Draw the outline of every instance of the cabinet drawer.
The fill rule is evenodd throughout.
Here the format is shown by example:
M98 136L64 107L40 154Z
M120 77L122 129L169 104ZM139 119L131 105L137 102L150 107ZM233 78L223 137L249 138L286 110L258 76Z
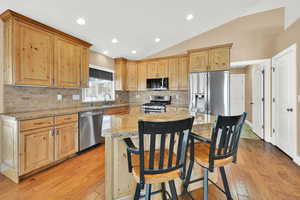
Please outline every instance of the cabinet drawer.
M21 131L36 129L46 127L53 126L54 122L53 121L53 117L50 117L46 118L42 118L38 119L30 120L21 121L20 123L20 127Z
M55 122L56 126L58 124L63 124L73 122L77 122L78 120L78 114L71 114L69 115L56 116L55 118Z
M107 109L104 111L104 114L108 115L123 114L128 114L129 112L129 107L127 106L122 106L124 107L119 107Z

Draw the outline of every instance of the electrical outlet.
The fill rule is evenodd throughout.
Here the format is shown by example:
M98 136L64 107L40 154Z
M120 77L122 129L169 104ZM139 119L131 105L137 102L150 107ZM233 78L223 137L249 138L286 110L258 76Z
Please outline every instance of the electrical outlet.
M72 99L75 100L80 100L80 95L72 95Z
M63 99L62 95L60 94L57 95L57 100L60 101Z
M176 100L180 99L179 98L179 95L176 95Z

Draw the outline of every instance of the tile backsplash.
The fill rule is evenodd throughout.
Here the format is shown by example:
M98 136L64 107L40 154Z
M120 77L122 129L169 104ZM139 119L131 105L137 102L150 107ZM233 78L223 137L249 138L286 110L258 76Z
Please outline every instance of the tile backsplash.
M188 105L188 91L139 91L135 92L129 92L129 103L138 104L142 104L150 101L149 95L166 95L171 96L171 102L172 104L183 105Z
M4 113L15 112L22 112L31 111L52 109L83 106L101 105L101 102L91 103L82 103L81 98L81 89L50 88L42 87L15 86L10 86L6 85L4 88ZM114 102L110 102L110 104L120 104L127 103L138 104L142 104L150 101L149 98L150 95L170 95L172 98L172 104L183 105L188 105L188 91L139 91L135 92L117 91L116 94L116 99ZM61 95L62 99L58 101L58 95ZM75 99L77 99L73 101L73 95L77 95Z
M21 112L28 111L43 110L61 108L71 107L86 106L92 105L91 103L81 103L81 89L76 89L54 88L39 87L17 86L10 86L6 85L4 88L4 113L13 112ZM116 92L116 101L110 103L118 103L116 104L124 103L128 103L129 95L128 97L128 92ZM79 100L73 100L73 95L79 95ZM58 95L62 95L62 100L58 100ZM93 103L93 105L100 105L102 103Z

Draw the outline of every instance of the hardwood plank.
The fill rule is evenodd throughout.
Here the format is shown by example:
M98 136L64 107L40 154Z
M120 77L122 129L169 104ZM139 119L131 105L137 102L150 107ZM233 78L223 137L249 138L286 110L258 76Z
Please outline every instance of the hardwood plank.
M279 150L271 145L259 140L241 139L238 158L238 163L226 167L227 175L232 195L234 199L243 200L293 200L300 199L300 167L293 163L292 160ZM37 174L22 181L17 185L0 174L0 200L41 200L39 199L48 200L104 200L105 188L104 145L100 145L99 147L64 162L59 165ZM227 198L211 184L209 187L209 200L224 200ZM202 190L198 190L192 193L195 199L202 199ZM221 180L219 175L218 184L222 185ZM181 200L186 200L189 198L181 197Z

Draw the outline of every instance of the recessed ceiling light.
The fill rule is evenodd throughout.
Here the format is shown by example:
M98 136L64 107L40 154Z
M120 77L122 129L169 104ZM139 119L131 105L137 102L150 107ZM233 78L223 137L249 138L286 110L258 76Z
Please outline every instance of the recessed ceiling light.
M138 52L136 50L132 50L131 52L132 54L136 54Z
M187 22L188 21L192 21L190 20L194 19L194 15L192 14L188 14L186 17Z
M83 18L79 18L76 20L77 24L81 25L85 25L86 23L85 19Z
M104 50L103 53L103 54L107 55L108 54L108 50Z
M112 43L118 43L119 42L117 38L113 38L112 41Z
M160 38L155 38L155 42L157 43L160 42Z

